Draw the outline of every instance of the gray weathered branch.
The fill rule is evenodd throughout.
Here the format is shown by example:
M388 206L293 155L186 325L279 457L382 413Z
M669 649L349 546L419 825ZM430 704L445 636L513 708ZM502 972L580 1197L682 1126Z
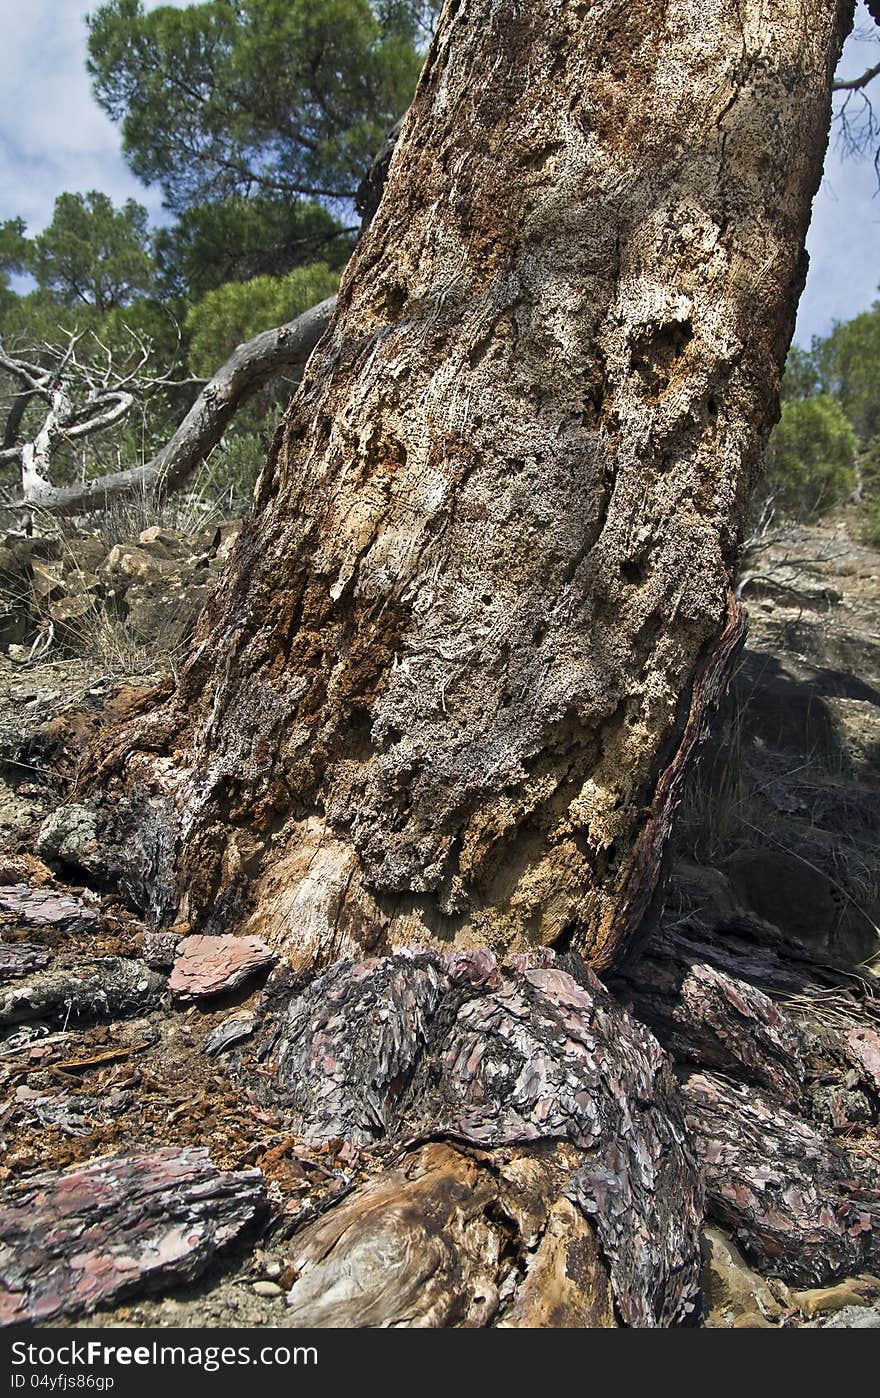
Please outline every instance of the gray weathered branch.
M39 502L44 509L61 513L75 513L102 506L108 501L134 491L154 490L160 493L171 491L186 481L213 450L238 409L263 386L283 370L304 364L329 324L337 299L332 296L285 325L263 332L239 346L201 392L169 442L150 462L87 481L42 491Z
M871 67L858 77L850 80L835 81L832 86L832 91L849 91L860 90L867 86L880 72L880 62Z

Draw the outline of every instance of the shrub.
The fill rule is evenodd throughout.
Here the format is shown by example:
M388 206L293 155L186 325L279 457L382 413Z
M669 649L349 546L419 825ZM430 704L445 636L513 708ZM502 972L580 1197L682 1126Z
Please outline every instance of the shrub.
M770 436L765 455L765 475L758 489L756 503L760 509L771 500L776 515L794 519L809 519L843 502L856 488L857 437L840 405L827 394L821 393L811 397L783 402L781 419Z
M258 276L246 282L229 282L206 294L189 312L186 325L190 338L190 364L194 373L210 378L237 346L263 331L284 324L335 292L339 274L323 262L294 269L283 277Z

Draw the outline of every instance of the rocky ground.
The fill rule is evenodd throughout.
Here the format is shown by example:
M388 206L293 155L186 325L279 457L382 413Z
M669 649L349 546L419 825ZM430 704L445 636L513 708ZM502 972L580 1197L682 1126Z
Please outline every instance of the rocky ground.
M372 1149L381 1135L430 1139L416 1124L433 1087L401 1088L392 1072L378 1098L356 1064L340 1071L332 1019L319 1018L334 984L322 985L319 997L255 940L154 933L121 901L94 807L76 800L85 744L109 709L120 717L149 703L166 683L190 625L216 577L235 526L211 527L190 535L148 528L134 541L112 542L95 531L53 538L10 535L0 552L0 1178L7 1221L0 1226L0 1313L6 1320L105 1325L289 1325L359 1323L326 1308L317 1288L328 1255L342 1248L333 1228L364 1238L394 1159ZM858 543L853 521L844 517L767 541L751 554L740 585L751 616L750 639L716 731L682 806L665 902L647 944L623 967L611 987L630 1012L617 1030L654 1064L640 1023L647 1023L673 1058L688 1127L702 1152L708 1219L702 1240L702 1289L677 1315L717 1328L880 1327L880 1010L875 985L880 954L880 556ZM596 1284L589 1314L570 1295L554 1258L555 1236L567 1239L565 1257L595 1246L554 1189L569 1166L564 1143L528 1160L529 1182L513 1141L458 1122L448 1139L466 1140L467 1153L434 1142L420 1147L420 1210L437 1209L437 1198L479 1198L490 1147L496 1180L490 1206L460 1236L469 1264L432 1255L426 1274L446 1277L428 1306L406 1295L370 1324L613 1324L622 1296ZM502 968L431 959L398 965L394 982L408 1024L433 1017L441 1037L456 1015L494 1013L501 993L530 1005L537 1025L551 985L569 995L579 1025L621 1015L599 986L566 959ZM744 1153L725 1174L731 1113L745 1081L759 1083ZM530 1125L551 1115L563 1081L554 1068L557 1038L540 1039L544 1075ZM614 1239L602 1237L613 1284L627 1262ZM670 1213L690 1206L686 1183L667 1183ZM373 972L338 991L347 1014ZM72 1238L92 1240L71 1272ZM397 1236L405 1250L421 1247L408 1223ZM643 1123L642 1149L650 1151L657 1124ZM519 1217L528 1206L543 1212L540 1227ZM480 1227L487 1231L479 1256L471 1244Z

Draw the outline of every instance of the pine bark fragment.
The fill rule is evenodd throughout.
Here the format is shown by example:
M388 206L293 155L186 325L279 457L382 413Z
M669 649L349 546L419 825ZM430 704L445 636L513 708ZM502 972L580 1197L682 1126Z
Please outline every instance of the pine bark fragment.
M85 1165L32 1177L22 1188L4 1190L0 1227L0 1324L43 1323L61 1315L88 1313L139 1288L196 1277L219 1249L236 1238L258 1216L264 1205L264 1187L259 1170L224 1172L215 1168L204 1149L167 1148L137 1155L98 1158Z
M802 1037L797 1027L763 991L711 963L711 949L703 947L704 960L686 944L657 935L641 955L620 969L611 985L633 1014L650 1026L676 1060L719 1070L775 1093L790 1106L797 1106L803 1095Z
M0 982L26 975L30 972L42 969L50 959L50 953L47 948L37 944L21 942L0 943Z
M728 1082L712 1073L696 1073L683 1083L688 1127L702 1163L709 1215L730 1231L748 1259L765 1274L804 1286L825 1283L835 1277L876 1269L880 1260L880 1189L857 1177L848 1154L806 1121L783 1108L778 1101L744 1085Z
M52 889L37 888L24 884L15 884L0 888L0 931L4 926L40 928L50 926L65 930L98 928L98 910L79 899Z

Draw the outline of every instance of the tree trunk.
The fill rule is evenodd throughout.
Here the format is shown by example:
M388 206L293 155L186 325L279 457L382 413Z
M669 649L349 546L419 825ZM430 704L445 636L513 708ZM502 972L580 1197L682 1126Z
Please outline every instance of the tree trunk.
M243 921L304 967L415 942L510 952L548 944L579 949L599 968L610 966L648 905L684 766L743 629L730 584L761 444L777 412L777 386L805 270L804 239L827 138L830 82L851 8L850 0L672 3L448 3L393 159L382 204L344 277L334 323L318 347L265 468L227 579L207 609L175 698L123 742L126 790L151 813L155 916L218 928Z

